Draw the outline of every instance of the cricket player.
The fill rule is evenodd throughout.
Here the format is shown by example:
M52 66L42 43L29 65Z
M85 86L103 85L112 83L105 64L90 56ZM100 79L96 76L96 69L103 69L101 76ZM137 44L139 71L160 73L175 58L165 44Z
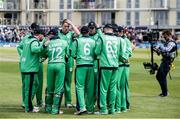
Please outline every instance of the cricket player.
M65 103L65 107L72 108L70 107L74 107L74 105L72 103L71 93L71 89L72 75L74 67L74 59L71 57L69 57L67 61L66 68L65 81L64 85L65 89L64 87ZM66 19L64 20L63 20L62 24L62 28L58 34L61 39L67 41L70 49L71 49L73 40L73 38L78 36L80 33L79 31L70 20ZM72 27L73 31L70 31L70 27Z
M113 28L111 24L106 24L104 27L104 33L105 33L101 39L97 41L97 47L95 51L99 56L100 60L100 71L99 90L99 105L100 111L95 113L96 114L114 114L115 110L115 104L116 90L118 67L118 60L120 56L120 41L118 37L114 36L113 32Z
M132 57L132 50L136 49L135 48L135 46L132 42L131 44L130 38L129 40L125 34L124 37L126 44L126 48L125 57L127 60L127 62L125 62L125 77L124 75L125 81L125 100L126 100L124 104L122 101L122 109L120 110L124 110L124 106L126 110L129 110L130 108L130 102L129 95L130 97L129 90L129 72L130 74L129 69L130 65L129 58ZM124 99L123 96L122 99ZM125 107L124 105L125 103Z
M25 87L25 100L24 98L25 106L25 112L38 112L39 110L33 107L32 100L34 96L36 93L38 85L38 80L39 62L39 53L43 51L46 46L47 46L48 42L44 43L45 44L40 45L38 38L40 33L38 27L37 29L35 28L33 35L28 37L28 38L23 40L21 44L18 46L18 50L22 50L21 56L20 59L20 69L22 73Z
M18 44L17 49L19 56L21 57L22 52L22 48L23 42L29 38L31 35L32 37L32 34L35 29L39 29L39 27L36 23L32 23L30 27L30 31L26 34L24 36L21 40L22 41ZM21 71L21 75L22 87L22 101L21 105L24 109L25 107L25 81L23 80L24 78L24 74L23 76ZM20 69L21 62L19 62L19 67Z
M23 76L21 72L21 74L22 88L22 101L21 105L24 109L25 107L25 87L24 74ZM22 49L19 47L22 46L23 41L26 39L28 39L28 37L32 34L28 34L26 35L25 35L19 44L18 43L17 50L20 57L22 53ZM19 62L19 67L20 69L21 62Z
M89 29L87 26L83 26L81 29L81 31L82 37L79 37L74 43L72 50L72 55L76 60L76 80L75 84L76 88L77 108L77 112L74 113L77 115L79 115L87 111L89 113L94 113L94 102L95 98L94 91L95 93L94 86L94 69L93 64L94 66L95 50L95 40L94 40L89 37Z
M65 58L66 56L67 58L68 50L68 45L67 41L60 39L58 35L58 31L57 29L53 29L49 31L50 42L47 48L46 48L48 60L47 75L47 84L45 102L45 111L52 114L59 114L60 104L64 88L65 69L65 63L66 65Z
M41 107L44 106L42 95L43 89L43 62L45 61L47 57L45 55L45 51L44 51L40 53L40 66L39 64L40 68L39 66L38 79L39 83L36 95L36 99L37 107ZM42 45L47 39L42 37L39 39L39 40Z
M130 41L128 41L130 40L126 38L126 48L127 48L126 52L127 54L126 55L128 60L125 64L125 96L126 94L125 98L126 96L125 100L126 99L125 103L122 102L122 109L120 110L127 110L125 109L129 110L130 108L130 102L129 95L130 97L129 90L129 72L130 74L129 70L130 64L129 63L129 59L132 55L132 45ZM124 105L126 102L126 104L127 105L123 106L123 103ZM124 99L123 96L122 99Z
M90 38L94 40L95 42L100 38L102 38L102 32L99 26L99 25L92 21L88 23L89 30L89 34ZM95 97L95 101L98 97L97 98L98 94L98 85L99 71L99 59L97 59L99 58L95 59L94 64L94 69L95 77L94 75L95 79L94 77L95 82L94 80L95 84L94 86L95 90L95 94L94 94L96 98Z
M119 26L118 29L118 36L120 37L122 48L122 57L120 58L118 72L119 72L118 75L119 75L118 78L117 88L116 103L116 113L126 112L127 108L129 108L129 89L128 85L129 73L129 57L131 57L132 53L131 43L128 38L124 35L123 31L123 27Z

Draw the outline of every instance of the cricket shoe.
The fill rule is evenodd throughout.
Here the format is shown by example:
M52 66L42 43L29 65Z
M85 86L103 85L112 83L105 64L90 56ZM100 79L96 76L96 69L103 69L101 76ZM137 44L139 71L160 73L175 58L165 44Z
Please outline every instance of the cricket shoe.
M73 104L66 104L65 107L68 108L75 108L77 106Z
M34 113L36 113L40 111L39 107L34 107L32 111Z
M87 110L85 108L84 110L77 111L73 114L77 115L80 115L87 112Z
M107 115L109 113L105 112L96 112L93 114L98 115Z

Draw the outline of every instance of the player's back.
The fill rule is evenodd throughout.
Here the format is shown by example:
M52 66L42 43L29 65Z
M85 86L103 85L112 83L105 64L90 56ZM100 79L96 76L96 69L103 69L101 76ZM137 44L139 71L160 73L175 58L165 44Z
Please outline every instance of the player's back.
M67 51L67 45L68 47L67 42L68 41L62 40L58 38L59 39L51 39L51 40L47 48L48 56L48 63L56 63L60 62L61 63L65 63L65 58Z
M118 39L119 38L115 36L110 34L105 34L104 36L103 34L102 43L102 51L100 57L100 62L101 60L100 65L102 67L118 67L119 50L120 49L119 46L120 48L120 43Z
M77 60L77 65L80 64L93 64L94 62L95 52L94 54L95 46L95 41L92 39L88 37L81 37L77 39L77 55L76 62Z

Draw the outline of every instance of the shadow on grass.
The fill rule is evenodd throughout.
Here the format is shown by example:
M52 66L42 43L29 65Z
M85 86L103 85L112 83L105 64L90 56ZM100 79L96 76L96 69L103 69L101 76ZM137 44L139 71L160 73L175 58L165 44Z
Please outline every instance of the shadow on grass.
M0 105L0 113L6 112L7 113L8 112L9 113L13 112L12 113L16 112L14 113L19 113L20 111L20 113L24 112L24 108L23 108L19 105L6 105L8 104L4 105L6 104L2 105L4 104ZM76 110L75 108L68 108L62 107L61 110L65 113L63 114L68 114L66 115L70 114L71 115L72 113L73 115ZM44 108L40 108L40 113L41 113L44 114L42 113L46 114Z
M0 110L1 114L3 112L24 112L24 109L19 105L20 106L16 105L9 105L5 104L7 105L0 105Z

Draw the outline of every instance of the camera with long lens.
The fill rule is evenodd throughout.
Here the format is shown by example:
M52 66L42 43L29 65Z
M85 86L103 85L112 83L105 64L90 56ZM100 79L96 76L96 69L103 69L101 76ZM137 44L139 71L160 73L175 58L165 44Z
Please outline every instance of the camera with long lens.
M159 38L159 32L151 31L144 33L143 36L143 41L149 41L149 42L153 41L157 41Z
M150 74L156 74L154 73L158 70L158 66L157 63L144 62L143 64L145 69L149 70Z

